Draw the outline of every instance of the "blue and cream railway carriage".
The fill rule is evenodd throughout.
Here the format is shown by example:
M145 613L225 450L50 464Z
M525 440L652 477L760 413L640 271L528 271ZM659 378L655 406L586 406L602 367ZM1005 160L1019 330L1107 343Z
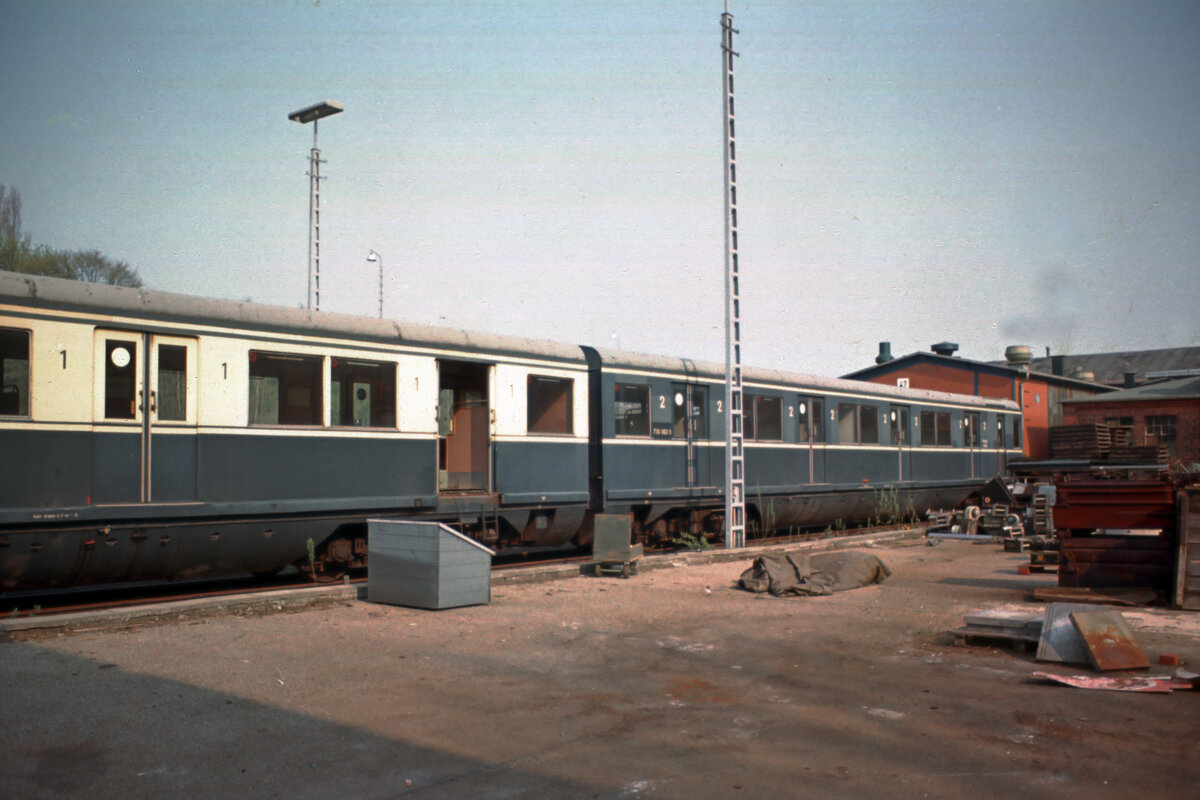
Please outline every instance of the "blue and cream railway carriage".
M578 347L367 319L0 273L0 590L252 572L269 574L294 563L319 577L364 562L366 517L429 515L453 522L485 541L510 545L566 543L581 527L587 507L586 361Z
M588 545L594 513L631 513L639 541L668 541L683 532L716 537L722 529L724 418L723 367L684 360L598 351L593 348L34 277L0 272L0 591L278 571L292 565L319 579L365 563L368 517L436 518L498 548ZM896 510L955 505L1004 469L1006 457L1020 450L1018 409L1014 403L748 369L745 378L746 487L750 518L760 528L795 528L884 516L884 491Z

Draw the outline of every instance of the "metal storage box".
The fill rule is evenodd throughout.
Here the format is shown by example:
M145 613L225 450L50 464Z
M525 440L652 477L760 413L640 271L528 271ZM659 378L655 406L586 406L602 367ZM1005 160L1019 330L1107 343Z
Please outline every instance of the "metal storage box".
M440 523L373 519L368 521L368 601L373 602L429 609L441 609L489 603L492 550Z
M596 514L595 519L593 541L593 560L591 564L596 575L607 574L619 574L624 578L636 573L638 560L643 556L643 544L631 544L631 536L632 514Z

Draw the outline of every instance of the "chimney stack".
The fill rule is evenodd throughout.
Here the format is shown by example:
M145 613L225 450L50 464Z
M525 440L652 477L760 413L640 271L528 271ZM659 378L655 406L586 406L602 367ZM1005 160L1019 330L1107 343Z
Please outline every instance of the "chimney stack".
M942 342L931 345L931 348L933 352L941 356L952 357L959 348L958 343L946 342Z
M1005 349L1005 358L1008 363L1015 366L1022 365L1029 365L1031 358L1031 347L1024 345L1011 345Z
M875 360L875 364L883 364L895 359L894 358L891 352L891 343L886 341L884 342L879 342L879 353Z

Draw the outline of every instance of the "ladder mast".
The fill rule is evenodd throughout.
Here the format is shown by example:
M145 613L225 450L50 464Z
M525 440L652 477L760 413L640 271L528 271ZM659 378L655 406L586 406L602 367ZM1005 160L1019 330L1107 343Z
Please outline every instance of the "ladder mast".
M725 13L721 15L723 77L725 248L725 309L726 367L725 408L726 412L725 471L725 540L727 549L744 547L746 530L742 379L740 298L737 229L735 124L734 119L734 61L733 38L735 31L726 1Z
M320 311L321 290L320 285L320 226L320 196L322 176L320 164L327 163L322 159L317 143L317 132L318 120L312 121L314 136L309 160L310 194L309 225L309 267L307 308Z

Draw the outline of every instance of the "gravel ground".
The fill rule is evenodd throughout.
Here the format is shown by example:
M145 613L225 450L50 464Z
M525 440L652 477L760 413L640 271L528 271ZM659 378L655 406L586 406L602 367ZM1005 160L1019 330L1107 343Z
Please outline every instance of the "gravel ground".
M907 540L871 548L895 573L882 584L826 597L778 598L736 590L735 580L750 562L692 563L682 557L631 578L575 578L549 583L494 587L491 605L433 612L353 602L287 613L217 617L124 630L68 634L0 644L1 798L254 797L258 798L569 797L1119 798L1200 796L1200 691L1160 695L1082 690L1030 680L1033 670L1094 675L1088 668L1038 664L1032 654L1004 647L958 646L947 632L975 610L1002 608L1040 613L1044 606L1029 601L1034 587L1055 585L1054 575L1017 576L1024 555L1003 553L996 544ZM1153 662L1161 652L1179 654L1189 668L1200 672L1200 614L1130 608L1126 616Z

